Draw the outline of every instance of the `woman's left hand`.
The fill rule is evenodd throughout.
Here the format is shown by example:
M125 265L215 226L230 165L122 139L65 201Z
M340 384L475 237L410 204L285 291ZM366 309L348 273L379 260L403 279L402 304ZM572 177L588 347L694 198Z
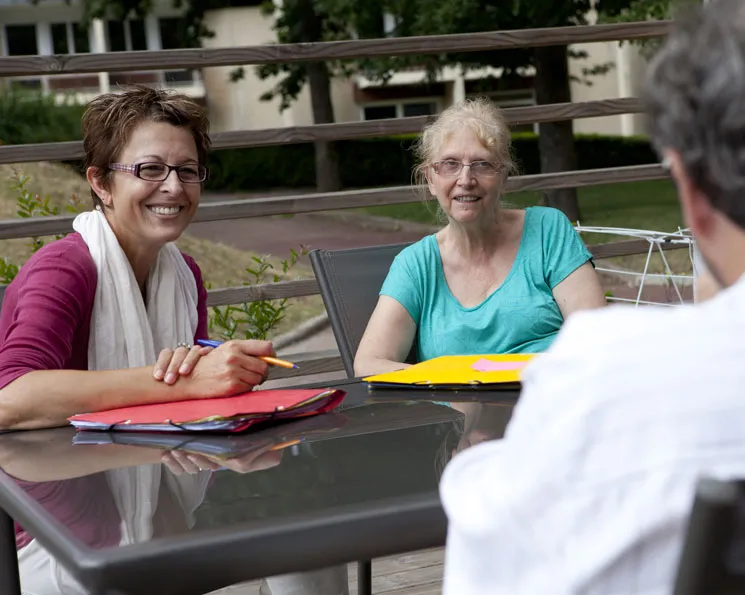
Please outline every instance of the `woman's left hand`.
M153 375L156 380L161 380L170 385L174 384L180 376L185 376L189 375L200 358L211 352L213 348L204 346L196 345L190 348L184 347L178 347L175 349L163 349L159 355L154 368Z

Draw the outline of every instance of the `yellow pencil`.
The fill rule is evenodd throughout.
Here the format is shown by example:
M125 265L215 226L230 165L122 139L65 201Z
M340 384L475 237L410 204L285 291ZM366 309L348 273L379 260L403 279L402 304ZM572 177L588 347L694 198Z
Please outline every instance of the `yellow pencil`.
M295 369L299 367L291 362L284 360L268 356L259 356L259 358L268 364L288 369Z
M288 369L295 369L299 367L295 364L288 361L268 356L256 356L268 364ZM204 346L216 348L222 343L216 340L200 340L202 339L196 341L197 344Z
M270 448L269 451L276 451L292 446L299 444L301 441L301 439L295 439L289 441L278 444Z

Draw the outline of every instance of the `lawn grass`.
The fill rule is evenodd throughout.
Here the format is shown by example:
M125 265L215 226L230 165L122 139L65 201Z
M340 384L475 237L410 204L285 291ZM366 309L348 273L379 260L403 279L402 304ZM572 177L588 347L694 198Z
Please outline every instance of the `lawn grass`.
M577 189L581 217L579 222L584 226L614 227L673 232L683 225L673 182L668 180L612 184L588 187ZM405 204L365 208L359 210L373 215L437 225L438 221L436 205L432 202L417 202ZM508 193L504 198L504 203L507 207L522 208L538 204L541 196L539 192ZM686 250L676 250L666 253L674 272L690 272L690 261ZM642 270L646 256L642 255L607 259L603 264L610 264L632 270ZM582 237L588 245L630 238L618 235L585 233ZM651 262L653 272L662 272L662 264L658 257Z
M679 209L673 184L667 180L659 180L587 187L578 189L578 195L582 225L624 227L655 230L674 231L681 222ZM371 214L429 224L437 224L436 205L433 203L416 202L398 205L389 205L360 209ZM519 192L506 195L503 200L507 207L523 208L539 204L540 192ZM592 236L593 241L611 241L614 236Z
M80 198L83 208L88 208L90 192L87 182L69 167L53 163L38 162L13 165L0 165L0 219L11 219L16 217L16 191L12 189L14 170L19 170L30 179L26 187L32 193L50 197L50 203L60 207L63 214L71 196L76 195ZM201 268L206 283L213 289L242 285L249 277L244 269L255 266L253 258L260 255L254 252L239 250L227 245L194 237L186 233L176 242L179 248L194 258ZM285 318L270 335L276 336L293 328L302 322L323 312L324 308L320 295L290 299ZM27 238L0 240L0 255L11 263L22 265L32 254L31 240ZM275 266L275 270L282 279L312 278L313 274L309 266L299 263L286 274L282 273L280 258L268 257L269 261ZM54 241L55 237L45 237L44 242ZM268 277L265 282L272 281Z

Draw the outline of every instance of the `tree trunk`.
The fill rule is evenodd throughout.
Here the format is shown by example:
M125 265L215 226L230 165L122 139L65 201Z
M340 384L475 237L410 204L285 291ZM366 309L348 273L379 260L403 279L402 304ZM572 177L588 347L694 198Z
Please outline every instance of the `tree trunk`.
M534 48L536 64L535 89L537 104L562 103L571 101L567 48L566 45ZM576 170L577 166L577 157L574 143L573 124L571 120L559 122L543 123L539 124L539 148L542 173L549 173ZM563 211L573 223L578 221L580 216L576 188L549 190L544 193L547 204Z
M313 117L315 124L334 123L333 107L331 99L331 80L325 63L319 62L312 62L307 65L308 82L310 91ZM318 192L331 192L340 190L342 187L338 154L334 142L315 142L315 157L316 187Z

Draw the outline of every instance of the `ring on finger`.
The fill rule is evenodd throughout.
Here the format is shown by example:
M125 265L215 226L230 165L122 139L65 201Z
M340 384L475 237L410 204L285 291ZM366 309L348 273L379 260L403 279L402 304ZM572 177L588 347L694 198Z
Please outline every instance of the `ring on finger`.
M177 348L184 347L182 348L190 349L194 346L193 345L189 343L183 342L178 342L177 344Z

